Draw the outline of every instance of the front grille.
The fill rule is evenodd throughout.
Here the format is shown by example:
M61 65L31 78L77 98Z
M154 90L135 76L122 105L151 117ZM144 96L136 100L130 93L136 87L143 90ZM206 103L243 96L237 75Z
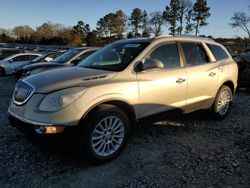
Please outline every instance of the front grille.
M35 90L36 89L29 84L23 81L19 81L16 86L15 89L13 97L14 101L15 104L20 105L21 105L27 102L34 92Z

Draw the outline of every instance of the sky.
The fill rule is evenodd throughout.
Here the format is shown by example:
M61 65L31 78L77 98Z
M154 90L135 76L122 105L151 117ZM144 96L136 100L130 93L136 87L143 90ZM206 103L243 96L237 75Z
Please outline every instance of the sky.
M68 26L76 25L79 20L82 20L86 23L90 24L91 29L95 29L97 20L107 14L119 10L124 11L129 16L134 8L139 8L149 12L160 11L164 11L166 5L169 5L170 0L69 0L0 0L0 28L10 29L20 25L28 25L35 28L48 21L55 23L59 23ZM214 37L223 37L227 38L232 37L246 37L247 35L239 29L229 27L230 19L235 12L243 11L250 15L250 0L207 0L211 15L208 20L209 25L201 29L200 34L207 35L211 35ZM169 32L166 25L162 34L168 34Z

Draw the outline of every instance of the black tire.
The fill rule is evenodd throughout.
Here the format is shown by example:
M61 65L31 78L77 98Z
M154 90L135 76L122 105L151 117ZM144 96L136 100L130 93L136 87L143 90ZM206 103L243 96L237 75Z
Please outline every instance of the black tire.
M215 99L214 103L211 108L212 113L214 117L214 118L219 119L224 119L227 115L230 109L232 102L233 95L231 89L227 86L223 85L218 92ZM227 99L229 101L225 103L227 104L224 104L224 110L223 107L220 108L221 103L222 105L221 98L223 94ZM226 105L228 106L225 106Z
M93 164L99 164L104 163L110 161L118 156L124 149L128 141L129 136L131 128L129 120L126 114L122 110L115 106L106 104L97 106L97 110L90 113L87 117L82 120L80 124L81 128L80 139L80 155L82 160L87 160ZM100 133L96 133L96 130L100 131L99 127L101 126L103 129L103 121L110 121L107 124L111 125L113 120L112 117L115 119L116 125L119 121L119 125L125 130L119 133L115 133L115 127L112 133L108 133L105 127L106 132L103 130L100 130L104 132L95 138L102 137L94 143L94 135ZM107 144L109 149L112 141L112 146L116 146L118 148L113 149L113 153L105 155L99 154L97 150L94 145L101 141L100 145L96 145L102 149L107 147ZM114 134L122 134L123 138L118 138L121 143L117 146L118 144L112 140L113 139L118 135ZM112 137L110 142L109 139L108 137ZM111 130L108 128L108 132ZM101 146L103 143L104 145L102 147ZM107 151L104 149L105 153ZM109 136L106 135L109 134ZM113 132L113 137L112 135Z
M5 70L4 69L0 67L0 76L5 76L6 74Z

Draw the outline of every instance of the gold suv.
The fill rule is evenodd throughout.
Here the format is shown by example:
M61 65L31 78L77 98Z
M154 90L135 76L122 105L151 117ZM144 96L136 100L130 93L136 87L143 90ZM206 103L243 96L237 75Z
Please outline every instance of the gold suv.
M114 42L94 53L74 67L70 67L52 70L25 78L17 83L9 109L11 123L24 133L49 134L62 133L70 127L75 127L80 136L80 144L81 152L95 162L106 162L117 156L124 148L128 140L129 132L138 121L158 114L176 112L186 113L201 109L208 109L218 118L223 118L227 115L237 84L238 69L236 64L223 46L210 39L204 38L177 36L162 36L157 38L145 39L127 39Z

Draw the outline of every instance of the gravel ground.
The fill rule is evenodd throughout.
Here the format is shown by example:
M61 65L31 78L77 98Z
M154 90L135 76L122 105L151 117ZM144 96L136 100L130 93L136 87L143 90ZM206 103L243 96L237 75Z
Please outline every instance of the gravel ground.
M39 141L31 141L26 138L9 125L7 118L7 110L12 94L15 82L11 77L7 78L0 78L0 120L1 124L0 137L0 187L33 187L146 187L250 187L250 92L244 91L237 92L234 103L228 117L222 121L217 121L210 119L209 115L204 111L197 112L149 125L144 125L136 130L131 137L128 146L122 154L115 160L109 163L98 166L92 166L86 163L81 163L78 157L75 142L67 137L58 139Z

